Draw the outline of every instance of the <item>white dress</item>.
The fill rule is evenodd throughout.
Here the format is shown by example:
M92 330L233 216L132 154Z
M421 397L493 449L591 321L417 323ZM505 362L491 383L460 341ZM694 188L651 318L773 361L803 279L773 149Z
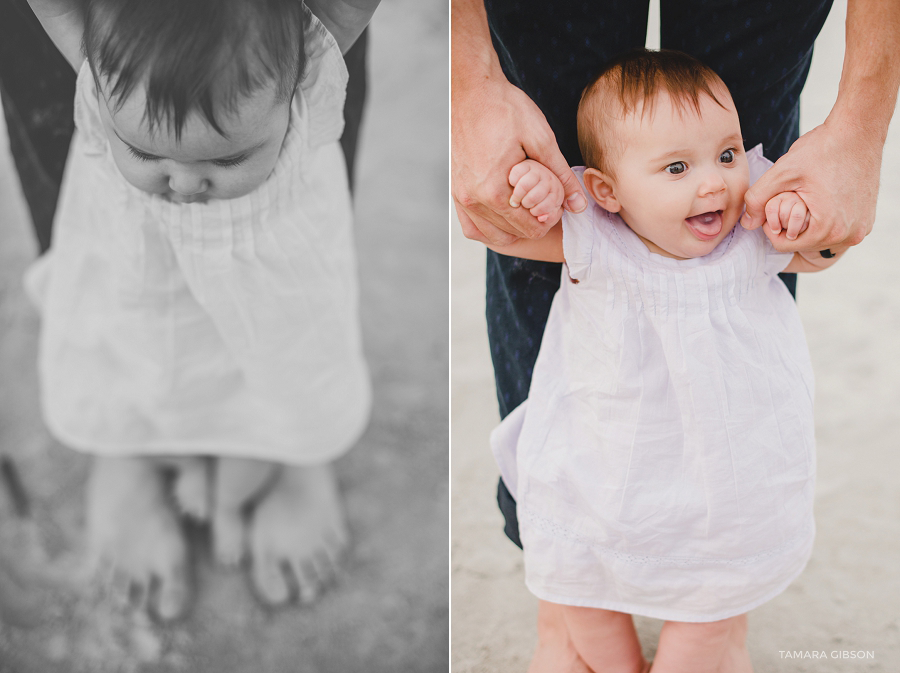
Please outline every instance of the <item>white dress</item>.
M563 216L564 267L538 356L528 399L508 416L492 434L492 445L504 480L516 500L528 588L539 598L557 603L601 608L675 621L713 621L741 614L776 596L801 572L811 554L814 532L812 507L815 472L812 369L798 310L778 275L793 256L776 252L760 230L746 231L739 224L709 256L681 261L651 253L621 219L594 204L584 214ZM758 147L749 153L751 183L770 165Z
M43 413L50 429L64 444L88 452L113 456L202 454L255 458L294 464L309 464L332 460L355 444L369 419L370 385L361 345L351 204L340 145L347 72L335 40L310 13L306 35L307 73L293 100L289 128L275 168L268 180L247 196L198 204L176 204L132 187L116 169L100 120L96 88L86 62L78 75L75 106L76 130L64 179L51 250L30 269L26 283L42 315L39 364Z

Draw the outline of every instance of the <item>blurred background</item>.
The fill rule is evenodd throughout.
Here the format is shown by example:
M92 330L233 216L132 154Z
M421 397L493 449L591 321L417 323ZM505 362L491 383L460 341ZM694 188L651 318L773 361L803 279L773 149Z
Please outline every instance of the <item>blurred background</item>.
M861 671L891 673L900 670L900 613L895 602L900 593L900 343L900 266L893 257L900 248L900 123L896 114L884 153L877 218L872 234L829 271L799 277L797 297L816 373L816 421L818 464L816 505L817 537L813 556L804 573L782 595L750 613L749 648L756 672L804 671L827 672ZM536 643L537 600L525 589L521 553L505 536L495 498L498 473L487 440L499 419L484 319L484 247L463 238L453 215L451 225L451 349L451 445L452 672L467 673L526 670ZM836 98L843 56L846 0L837 0L817 42L811 71L801 102L801 133L823 122ZM661 622L640 618L636 621L648 657L652 657ZM659 4L652 1L647 47L659 48ZM829 653L828 659L786 659L782 652L813 651ZM830 657L832 651L872 652L875 658L854 660Z

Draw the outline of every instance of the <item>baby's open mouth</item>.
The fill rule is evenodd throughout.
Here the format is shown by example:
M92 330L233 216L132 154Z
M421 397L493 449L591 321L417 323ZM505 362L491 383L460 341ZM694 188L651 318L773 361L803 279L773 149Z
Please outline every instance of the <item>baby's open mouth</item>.
M711 240L718 236L721 232L723 224L723 211L719 210L704 213L690 217L685 220L692 233L699 239L704 241Z

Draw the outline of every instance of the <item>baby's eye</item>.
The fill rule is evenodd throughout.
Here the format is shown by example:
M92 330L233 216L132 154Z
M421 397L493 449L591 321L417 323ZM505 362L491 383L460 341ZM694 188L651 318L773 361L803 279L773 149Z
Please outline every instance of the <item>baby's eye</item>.
M130 145L126 145L128 152L135 158L143 162L150 162L159 160L159 157L152 155L147 154L138 150Z
M667 166L664 170L669 173L675 175L681 174L686 171L687 167L685 163L680 161L671 164Z
M735 151L732 149L728 149L721 154L719 158L720 162L725 163L730 163L734 162L735 158Z
M242 155L240 156L229 159L219 160L213 161L214 165L222 167L234 167L239 165L245 162L247 158L247 155Z

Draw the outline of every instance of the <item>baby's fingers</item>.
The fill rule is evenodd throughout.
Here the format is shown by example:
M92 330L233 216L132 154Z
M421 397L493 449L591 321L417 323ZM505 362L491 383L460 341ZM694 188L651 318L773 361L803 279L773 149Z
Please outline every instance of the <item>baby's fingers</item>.
M787 239L793 241L808 227L809 221L809 212L804 202L798 199L790 208L789 213L786 218L782 216L782 224L787 231L786 233Z
M538 205L530 208L530 212L539 222L544 223L551 221L556 222L562 217L562 204L563 193L557 194L552 190Z
M540 202L547 194L544 194L538 199L532 201L531 206L523 204L523 201L534 188L541 184L540 174L535 170L531 169L525 162L515 165L510 173L509 182L514 189L509 201L510 207L517 207L521 204L528 208Z
M786 227L787 219L782 220L782 205L787 205L789 214L790 203L786 201L783 194L778 194L767 202L765 206L766 223L773 235L777 236L783 230L782 222Z

